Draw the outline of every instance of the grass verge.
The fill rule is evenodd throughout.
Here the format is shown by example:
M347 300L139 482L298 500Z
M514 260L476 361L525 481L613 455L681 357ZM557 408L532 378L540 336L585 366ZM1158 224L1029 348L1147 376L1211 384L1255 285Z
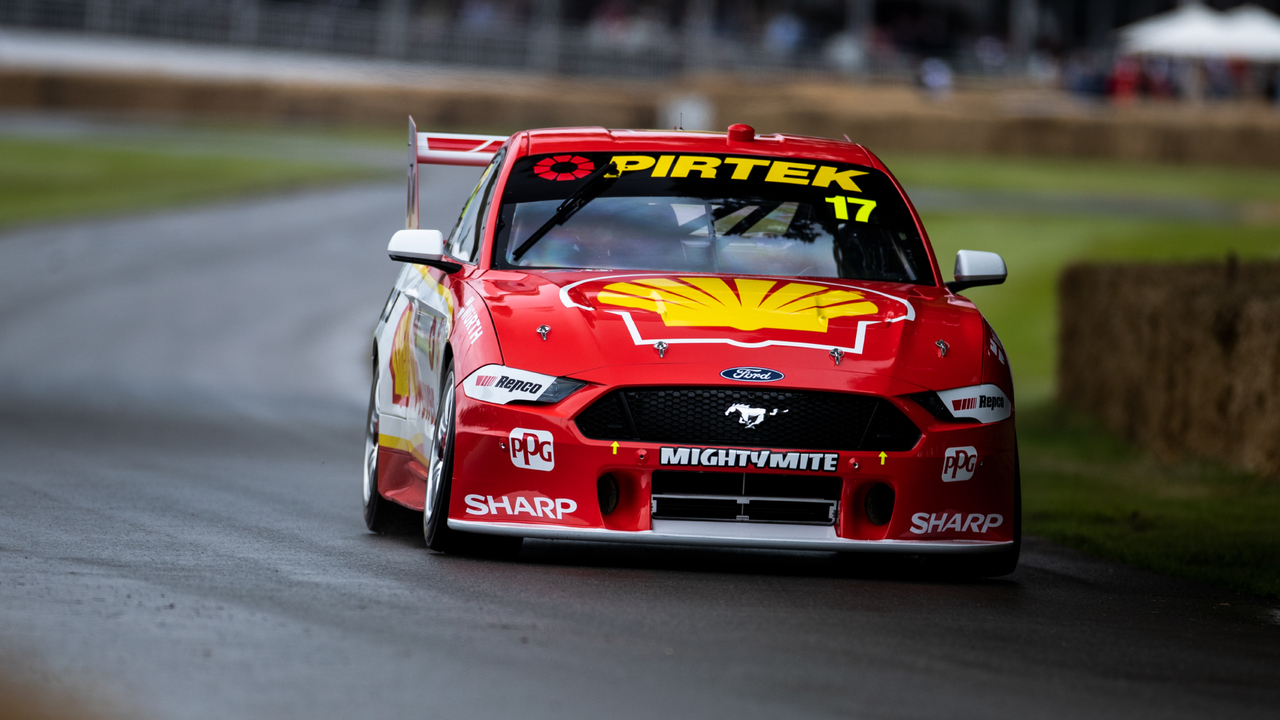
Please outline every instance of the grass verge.
M1171 466L1161 465L1149 455L1114 437L1092 420L1047 404L1020 408L1018 422L1023 480L1024 525L1026 532L1097 555L1164 574L1209 583L1240 592L1280 598L1280 484L1206 462L1184 462Z
M197 154L95 146L89 142L66 142L0 137L0 227L39 220L156 209L194 202L378 177L389 177L383 170L353 164L247 157L221 153Z

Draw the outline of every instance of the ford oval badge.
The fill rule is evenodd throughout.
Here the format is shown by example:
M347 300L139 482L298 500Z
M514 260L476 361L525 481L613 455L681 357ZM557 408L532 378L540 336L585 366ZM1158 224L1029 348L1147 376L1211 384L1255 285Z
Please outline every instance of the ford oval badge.
M753 367L737 367L724 370L720 374L723 379L747 382L773 382L785 378L784 374L778 371L765 368Z

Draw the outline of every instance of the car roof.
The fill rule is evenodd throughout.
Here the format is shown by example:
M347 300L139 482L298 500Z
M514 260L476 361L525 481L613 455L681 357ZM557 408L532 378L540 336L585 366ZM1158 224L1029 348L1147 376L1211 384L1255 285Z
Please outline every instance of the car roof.
M730 140L727 133L699 131L611 129L600 127L572 127L528 130L516 133L511 142L519 148L518 155L533 155L563 152L664 152L762 155L858 164L884 170L883 164L864 147L851 141L785 134L759 134L749 141Z

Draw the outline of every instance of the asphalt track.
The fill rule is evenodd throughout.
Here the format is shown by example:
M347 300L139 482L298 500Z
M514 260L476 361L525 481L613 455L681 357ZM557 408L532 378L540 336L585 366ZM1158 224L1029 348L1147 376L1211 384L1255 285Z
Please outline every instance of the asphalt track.
M11 675L100 691L115 705L151 718L593 717L1092 718L1275 717L1280 704L1280 615L1267 603L1099 561L1032 539L1016 574L998 581L949 583L826 555L530 542L515 562L495 562L431 554L415 539L368 535L360 515L359 474L369 332L396 270L383 249L403 216L401 184L357 187L133 218L27 228L0 235L0 641ZM424 179L424 208L456 207L474 179L472 171L439 171ZM423 225L446 227L450 218L427 211Z

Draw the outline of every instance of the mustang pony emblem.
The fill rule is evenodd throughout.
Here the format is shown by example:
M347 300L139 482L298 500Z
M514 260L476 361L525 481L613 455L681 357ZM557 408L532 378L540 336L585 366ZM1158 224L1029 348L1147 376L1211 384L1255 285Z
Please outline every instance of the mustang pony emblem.
M762 408L754 408L744 404L733 404L725 411L725 417L735 412L740 413L739 424L745 425L746 429L752 429L758 425L768 416L778 415L779 410L774 408L771 413ZM787 412L787 409L781 412Z

